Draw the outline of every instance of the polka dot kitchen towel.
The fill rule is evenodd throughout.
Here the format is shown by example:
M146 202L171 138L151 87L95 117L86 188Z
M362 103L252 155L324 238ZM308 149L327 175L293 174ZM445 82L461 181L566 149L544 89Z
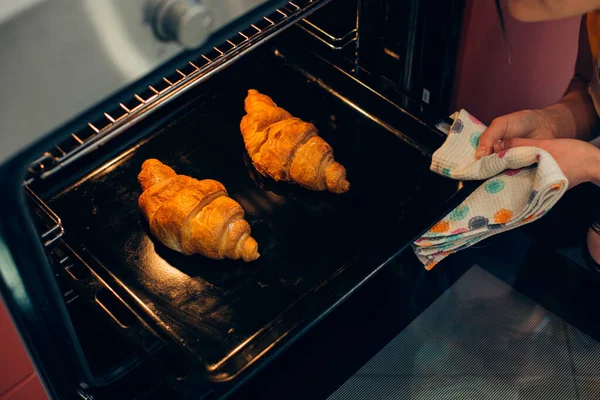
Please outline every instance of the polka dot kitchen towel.
M449 255L472 245L491 236L539 219L560 199L567 189L568 181L551 155L544 150L533 147L522 147L487 156L476 161L475 156L480 136L487 127L462 109L454 121L444 145L434 153L431 168L435 172L453 179L462 180L487 180L462 203L434 226L413 244L414 251L427 270L432 269L436 264Z

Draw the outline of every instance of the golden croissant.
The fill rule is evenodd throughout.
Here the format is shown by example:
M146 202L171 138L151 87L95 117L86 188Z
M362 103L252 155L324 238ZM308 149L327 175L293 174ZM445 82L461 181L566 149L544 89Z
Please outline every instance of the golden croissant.
M332 148L318 134L316 127L312 124L294 117L287 111L277 106L270 97L251 89L245 100L245 110L247 114L243 117L240 126L246 148L256 168L261 174L270 176L277 181L293 181L308 189L320 191L327 190L336 193L342 193L348 191L350 185L346 178L346 171L344 167L334 160Z
M213 259L237 259L241 258L245 261L252 261L259 257L257 242L250 235L250 226L244 219L244 211L238 203L229 197L224 186L219 182L211 179L199 180L183 175L177 175L174 170L155 159L148 159L143 164L138 179L142 187L143 192L139 198L138 204L149 223L152 234L167 247L187 255L198 253Z

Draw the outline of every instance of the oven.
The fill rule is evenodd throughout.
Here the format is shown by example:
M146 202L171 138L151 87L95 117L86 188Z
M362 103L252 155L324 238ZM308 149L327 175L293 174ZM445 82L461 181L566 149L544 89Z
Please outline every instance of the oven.
M160 42L143 44L153 57L127 53L138 37L135 27L130 27L132 41L95 69L124 72L112 81L98 71L97 81L82 87L68 78L96 60L84 50L44 77L51 83L35 88L41 77L22 81L20 94L6 108L2 136L10 130L14 146L5 139L2 167L1 278L2 296L48 394L56 398L219 398L232 393L280 355L290 357L297 341L315 328L373 277L393 264L412 282L418 267L405 251L421 234L462 200L473 187L438 176L429 171L430 154L442 143L447 130L463 5L461 1L321 0L296 0L273 2L244 2L231 14L210 13L211 2L183 2L193 10L164 21L144 8L143 14ZM141 190L136 179L144 159L157 158L178 172L200 179L219 179L244 210L262 257L253 263L210 260L199 255L185 256L168 249L153 237L137 205ZM274 182L257 173L245 149L239 127L247 89L258 89L295 115L314 124L346 168L352 187L346 195L312 192L295 185ZM112 39L120 40L118 25L103 22L92 27L102 34L107 53ZM87 12L103 18L120 7L118 2L86 3ZM144 2L164 18L174 2ZM116 15L134 26L139 16L133 8ZM310 369L311 362L296 352L291 361ZM179 17L203 26L181 26ZM20 130L35 132L35 139L19 135ZM44 62L26 71L41 73ZM39 110L43 118L26 118Z

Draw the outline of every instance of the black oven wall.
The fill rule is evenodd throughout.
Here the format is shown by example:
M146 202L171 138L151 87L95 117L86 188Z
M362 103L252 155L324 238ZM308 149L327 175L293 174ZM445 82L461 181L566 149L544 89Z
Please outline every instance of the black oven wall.
M434 0L334 0L296 26L297 40L339 68L353 75L360 81L402 108L426 120L428 115L448 115L451 111L454 77L460 44L460 37L465 0L438 1Z
M387 0L361 0L360 8L359 66L389 85L416 100L420 100L423 107L429 106L446 114L450 112L454 74L460 37L461 22L465 4L464 0L439 1L435 0L409 0L405 1Z

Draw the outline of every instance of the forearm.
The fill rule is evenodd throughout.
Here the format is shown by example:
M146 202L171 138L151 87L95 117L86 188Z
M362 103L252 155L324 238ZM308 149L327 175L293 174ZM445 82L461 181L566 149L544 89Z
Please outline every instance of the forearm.
M546 112L550 115L555 126L553 128L557 138L574 138L584 140L588 139L594 126L598 123L598 116L594 107L593 102L587 90L588 86L588 82L576 76L571 82L567 91L561 101L543 109Z

